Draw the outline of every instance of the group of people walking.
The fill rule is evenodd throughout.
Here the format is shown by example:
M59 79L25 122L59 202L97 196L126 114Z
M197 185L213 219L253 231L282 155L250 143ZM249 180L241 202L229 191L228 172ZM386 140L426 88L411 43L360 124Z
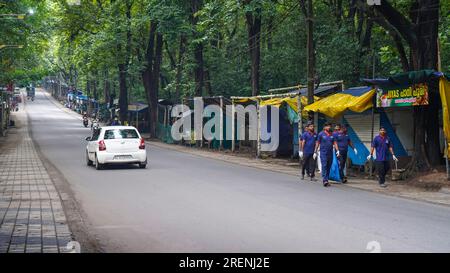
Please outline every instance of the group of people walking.
M331 130L332 124L328 122L324 124L323 131L317 134L314 129L314 124L309 122L300 138L299 147L299 156L302 161L301 168L301 178L305 181L305 174L309 177L311 181L316 181L315 175L316 163L317 158L319 157L321 165L322 182L325 187L330 186L329 179L334 156L335 152L338 163L339 169L339 175L343 183L347 183L347 178L345 174L345 169L349 148L353 149L356 156L358 151L353 144L347 132L347 127L336 123L333 131ZM385 181L385 177L390 167L390 160L389 153L394 161L399 161L394 154L392 143L388 136L384 127L381 127L378 135L373 139L370 152L367 160L372 160L375 154L375 164L378 174L380 187L386 187Z

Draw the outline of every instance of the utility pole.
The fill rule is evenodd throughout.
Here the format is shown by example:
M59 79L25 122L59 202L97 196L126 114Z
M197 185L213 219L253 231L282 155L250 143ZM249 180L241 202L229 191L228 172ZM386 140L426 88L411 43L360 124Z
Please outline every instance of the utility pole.
M314 50L313 21L314 16L313 13L313 5L312 0L307 0L307 8L306 6L307 12L306 16L307 32L307 90L308 104L314 103L314 81L315 77ZM309 116L309 120L314 120L312 115L310 112Z

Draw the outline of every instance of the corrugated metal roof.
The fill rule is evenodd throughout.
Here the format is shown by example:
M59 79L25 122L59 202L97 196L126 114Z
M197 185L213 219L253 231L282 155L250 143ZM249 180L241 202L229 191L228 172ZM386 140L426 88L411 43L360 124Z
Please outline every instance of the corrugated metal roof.
M368 92L373 89L372 87L368 86L363 86L359 87L355 87L347 89L341 92L344 94L347 94L355 96L360 96Z
M336 85L331 85L329 86L320 86L314 90L314 94L315 96L324 97L337 92L340 86ZM289 93L297 94L299 93L306 96L307 94L307 88L304 88L290 92Z

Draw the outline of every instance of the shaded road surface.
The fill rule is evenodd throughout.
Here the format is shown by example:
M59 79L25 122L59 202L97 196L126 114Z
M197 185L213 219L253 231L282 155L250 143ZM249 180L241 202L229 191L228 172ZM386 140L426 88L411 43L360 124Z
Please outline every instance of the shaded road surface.
M148 145L149 165L146 170L135 167L115 167L99 171L85 165L85 137L90 135L90 130L83 127L79 118L60 109L42 93L38 92L35 101L27 104L33 136L45 156L63 173L92 226L93 233L97 234L106 251L127 252L325 252L338 251L367 252L366 247L369 241L379 241L382 252L413 251L450 252L450 208L336 186L324 189L320 183L300 182L298 177L231 164L155 147Z

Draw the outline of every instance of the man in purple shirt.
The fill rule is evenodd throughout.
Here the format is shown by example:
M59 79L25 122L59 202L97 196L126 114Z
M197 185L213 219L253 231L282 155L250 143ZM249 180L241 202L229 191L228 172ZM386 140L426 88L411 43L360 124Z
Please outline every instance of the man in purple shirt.
M314 153L315 144L317 139L317 135L314 130L314 124L310 122L306 127L304 133L302 134L300 139L299 154L300 159L303 160L301 170L301 174L302 180L304 180L305 170L307 174L310 178L312 182L315 180L315 161L313 157Z
M348 136L346 127L339 124L335 125L335 130L333 134L334 137L338 147L340 156L338 157L339 165L339 172L342 182L345 183L347 182L347 178L344 174L344 171L347 159L348 151L348 147L350 146L353 150L355 154L356 155L357 155L357 151L352 142L349 136Z
M379 135L375 137L372 143L372 147L369 155L366 159L370 160L372 159L374 150L376 151L375 165L377 170L379 179L379 183L381 187L386 187L385 182L385 177L390 168L390 163L389 152L390 152L394 161L398 161L397 157L394 154L392 143L388 136L384 127L380 127Z
M314 153L313 158L316 159L317 155L317 151L320 146L320 157L322 168L323 186L327 187L330 185L328 179L329 181L329 175L333 158L333 147L337 151L336 153L339 158L339 151L335 140L332 134L331 129L331 123L328 122L324 124L324 128L322 132L318 135Z

